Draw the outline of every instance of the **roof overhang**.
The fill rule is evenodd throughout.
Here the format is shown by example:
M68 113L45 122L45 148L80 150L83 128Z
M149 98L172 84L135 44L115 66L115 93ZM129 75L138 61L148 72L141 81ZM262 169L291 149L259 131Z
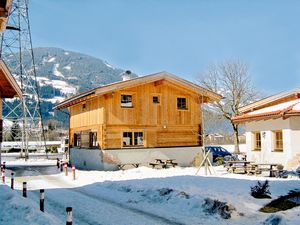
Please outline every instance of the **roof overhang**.
M233 117L232 120L235 123L244 123L252 121L262 120L275 119L282 118L283 120L288 118L292 116L300 116L300 100L297 95L295 96L288 95L290 96L285 96L282 98L277 98L276 101L281 103L274 104L251 111L246 112L241 115Z
M8 68L4 62L0 58L0 96L3 98L12 98L17 97L22 98L22 92L18 84L10 72Z
M205 96L203 103L209 102L218 101L222 98L222 96L197 85L191 82L169 73L165 72L161 72L159 73L153 74L140 77L129 80L114 83L99 87L72 97L56 105L53 109L58 109L58 110L70 107L72 105L74 105L86 100L87 98L91 98L111 93L140 85L156 82L157 85L159 85L161 80L162 81L166 80L175 85L179 85L187 90L195 93L200 96Z
M260 100L247 105L242 107L239 109L241 113L245 113L260 109L266 107L273 105L278 104L291 100L300 98L300 89L295 89L295 90L284 92L274 95L264 98Z

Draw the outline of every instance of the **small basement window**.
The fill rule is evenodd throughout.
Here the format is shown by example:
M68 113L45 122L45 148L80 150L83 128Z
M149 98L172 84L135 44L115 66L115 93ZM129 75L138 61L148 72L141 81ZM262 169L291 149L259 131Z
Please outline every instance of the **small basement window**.
M177 100L177 109L183 110L187 110L187 99L185 98L178 97Z
M126 107L124 108L129 107L127 108L133 107L132 99L132 95L121 95L121 107Z
M159 96L153 96L152 99L153 99L153 103L157 104L160 103L159 98Z

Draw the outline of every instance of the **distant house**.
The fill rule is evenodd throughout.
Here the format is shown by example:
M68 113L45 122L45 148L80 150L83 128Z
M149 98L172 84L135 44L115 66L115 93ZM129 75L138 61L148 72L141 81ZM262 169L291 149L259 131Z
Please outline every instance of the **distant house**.
M9 70L3 61L0 58L0 113L1 111L0 116L0 142L2 142L3 123L2 116L2 99L7 98L12 98L17 97L22 98L22 92L19 86L16 81L11 74Z
M196 153L200 151L199 147L202 143L201 104L219 100L221 96L183 79L165 72L140 77L111 84L93 89L70 98L56 105L57 110L68 108L70 113L70 128L69 133L71 163L75 163L80 167L92 169L106 169L110 163L148 162L156 157L175 158L180 164L190 164Z
M300 89L278 94L261 100L241 108L242 115L234 117L233 120L236 123L242 123L246 124L247 159L263 163L279 163L283 165L288 169L296 166L300 164Z

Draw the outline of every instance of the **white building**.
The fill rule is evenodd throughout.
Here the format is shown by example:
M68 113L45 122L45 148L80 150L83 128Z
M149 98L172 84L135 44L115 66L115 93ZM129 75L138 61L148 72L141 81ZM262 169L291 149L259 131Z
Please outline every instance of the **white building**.
M240 110L242 114L233 118L234 123L244 123L246 127L247 160L259 163L281 163L286 169L290 169L300 164L300 89L292 91L278 94L253 103L241 108Z

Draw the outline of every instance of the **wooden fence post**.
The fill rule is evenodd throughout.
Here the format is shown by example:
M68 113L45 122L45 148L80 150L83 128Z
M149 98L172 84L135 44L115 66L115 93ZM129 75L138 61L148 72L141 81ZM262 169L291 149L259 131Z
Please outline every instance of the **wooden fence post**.
M67 163L64 164L65 176L68 176L68 167Z
M73 180L77 179L76 178L76 170L75 165L72 166L72 170Z

